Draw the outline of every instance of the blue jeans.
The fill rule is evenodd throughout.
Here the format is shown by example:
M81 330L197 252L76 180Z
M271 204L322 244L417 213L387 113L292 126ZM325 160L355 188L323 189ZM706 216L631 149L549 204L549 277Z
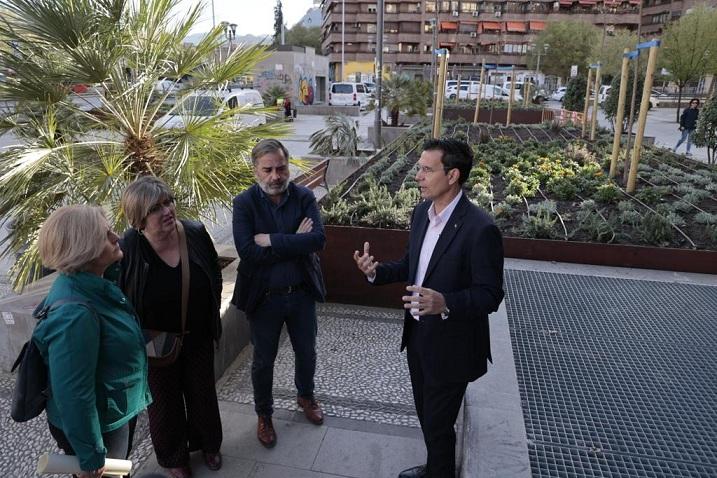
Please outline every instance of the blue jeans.
M295 383L299 397L313 398L314 388L314 377L316 365L316 347L317 325L315 300L307 291L300 290L291 294L270 296L248 317L250 325L251 341L254 348L251 373L254 394L255 410L257 414L271 416L273 412L273 370L282 328L285 323L295 356Z
M691 129L683 128L681 138L673 149L676 152L678 148L683 142L687 141L686 151L689 155L692 141L692 136L695 130Z

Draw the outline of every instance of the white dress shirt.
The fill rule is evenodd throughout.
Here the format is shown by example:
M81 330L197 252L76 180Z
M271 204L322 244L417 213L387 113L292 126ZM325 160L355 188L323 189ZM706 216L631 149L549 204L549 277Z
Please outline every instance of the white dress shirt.
M427 212L429 220L429 224L422 244L415 280L415 286L422 286L433 252L440 236L449 219L462 196L464 192L460 191L455 198L447 205L441 213L436 214L433 203ZM420 320L417 314L418 309L411 309L411 314L416 320ZM418 295L414 291L413 295Z

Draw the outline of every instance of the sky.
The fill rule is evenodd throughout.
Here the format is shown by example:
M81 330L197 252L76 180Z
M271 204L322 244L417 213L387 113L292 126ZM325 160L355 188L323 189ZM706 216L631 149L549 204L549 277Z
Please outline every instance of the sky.
M274 9L277 0L213 0L216 24L225 21L238 24L236 35L243 35L250 34L257 35L273 35ZM301 19L308 9L315 5L313 0L282 0L282 9L285 23L289 29ZM200 20L191 33L207 32L212 26L211 0L204 0L205 6ZM183 0L180 5L187 10L199 3L198 0Z

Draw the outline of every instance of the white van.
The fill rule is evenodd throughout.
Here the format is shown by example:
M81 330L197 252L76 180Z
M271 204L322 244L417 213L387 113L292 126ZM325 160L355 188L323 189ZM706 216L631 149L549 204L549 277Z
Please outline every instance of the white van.
M495 99L508 101L510 96L510 90L497 85L483 84L481 90L481 99ZM459 99L466 99L473 100L477 99L478 93L478 82L473 82L469 85L462 85L459 95ZM514 91L514 101L519 102L523 100L523 97L519 91Z
M329 94L328 103L331 106L354 106L365 107L368 101L367 87L362 83L338 82L339 83L332 83Z

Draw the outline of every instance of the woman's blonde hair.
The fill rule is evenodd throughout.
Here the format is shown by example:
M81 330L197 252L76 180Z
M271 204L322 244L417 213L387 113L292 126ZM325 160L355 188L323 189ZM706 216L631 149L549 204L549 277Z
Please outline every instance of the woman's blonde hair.
M120 205L129 224L136 229L143 229L145 220L151 208L159 202L169 198L173 198L172 192L164 181L157 177L153 176L142 176L130 184L123 193Z
M38 244L39 253L42 261L46 267L68 273L73 273L86 270L89 264L101 255L104 249L108 231L108 225L104 211L101 207L82 205L62 206L53 212L44 223L39 233Z

